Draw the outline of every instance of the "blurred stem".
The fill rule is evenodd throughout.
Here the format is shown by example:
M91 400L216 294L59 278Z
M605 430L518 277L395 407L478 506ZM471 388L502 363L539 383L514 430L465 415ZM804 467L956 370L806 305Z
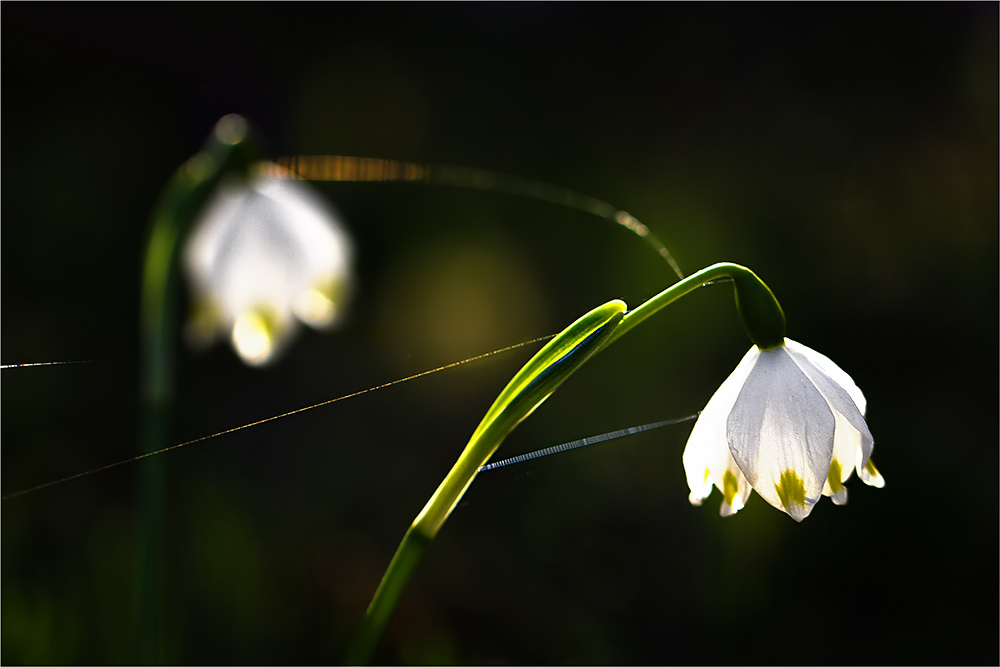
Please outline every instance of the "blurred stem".
M351 156L321 155L280 156L276 161L283 169L275 170L273 175L280 177L291 177L319 181L388 181L417 182L505 193L551 203L591 214L620 225L642 239L666 261L679 278L685 277L679 266L667 248L652 232L649 228L629 213L599 199L559 186L523 177L464 166L408 162Z
M359 631L345 659L345 664L364 664L370 661L399 601L423 554L474 479L480 468L487 463L508 434L589 359L652 315L684 295L707 283L720 278L731 278L734 284L737 306L751 339L761 347L779 345L784 338L785 320L780 306L768 287L749 269L732 263L720 263L709 267L673 285L627 314L623 301L612 301L588 313L569 326L533 357L513 378L490 407L457 461L406 532L371 601Z
M142 272L140 315L140 397L141 407L140 454L156 451L169 445L168 434L174 399L174 343L176 332L176 303L180 270L179 261L181 243L189 226L220 179L227 173L246 171L252 156L246 122L238 116L226 116L217 124L204 149L181 166L168 183L154 208ZM166 472L164 457L149 457L140 462L138 594L135 635L135 659L137 664L155 664L163 661L161 633Z

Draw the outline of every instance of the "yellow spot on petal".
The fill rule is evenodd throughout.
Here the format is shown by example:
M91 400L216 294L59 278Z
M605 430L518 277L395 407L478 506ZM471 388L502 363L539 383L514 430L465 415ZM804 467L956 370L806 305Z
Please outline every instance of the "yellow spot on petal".
M706 467L704 475L704 479L703 481L707 483L710 477L710 470Z
M801 506L805 506L805 492L804 483L801 477L791 469L788 469L782 473L779 482L775 487L776 491L783 505L787 510L793 504Z
M244 361L251 365L259 365L265 363L270 357L274 348L274 333L273 328L263 314L255 310L250 310L240 315L235 322L232 334L232 342L237 352Z
M831 491L835 494L839 494L843 486L841 479L842 473L842 467L839 461L833 460L830 466L828 476L828 481Z
M736 497L738 493L739 487L737 478L731 470L727 470L724 474L723 479L723 484L724 502L728 505L733 505L733 501Z

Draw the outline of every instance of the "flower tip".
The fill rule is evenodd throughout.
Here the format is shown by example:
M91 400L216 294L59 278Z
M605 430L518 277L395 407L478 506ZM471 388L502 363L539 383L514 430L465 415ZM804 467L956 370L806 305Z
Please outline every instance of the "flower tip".
M234 324L231 337L233 346L243 361L252 366L262 366L272 360L275 349L276 338L274 328L261 314L254 311L250 311L239 316Z
M843 505L847 503L848 495L847 489L843 482L844 479L843 468L838 460L834 459L831 463L826 482L824 484L822 494L831 498L832 502L836 505Z
M780 508L796 521L800 522L809 515L816 501L815 497L810 499L806 494L804 479L794 469L786 469L781 475L779 482L775 486L775 491L780 503Z
M733 502L728 502L724 499L720 507L720 516L725 517L734 515L744 507L744 504L738 496L733 499Z
M883 488L885 485L885 479L876 468L870 458L864 465L858 469L859 476L865 484L878 488Z
M793 502L786 506L777 508L783 511L794 520L799 523L809 516L816 503L818 498L812 499L808 498L802 503Z
M326 329L333 325L339 313L336 300L326 293L332 290L325 290L314 287L298 294L293 300L292 309L298 319L310 326L318 330Z

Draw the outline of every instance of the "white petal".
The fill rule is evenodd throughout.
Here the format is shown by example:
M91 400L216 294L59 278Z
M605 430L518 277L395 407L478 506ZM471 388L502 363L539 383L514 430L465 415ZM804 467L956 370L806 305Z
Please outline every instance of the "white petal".
M844 484L850 476L855 466L855 461L861 450L861 434L840 414L835 411L836 424L835 429L834 451L827 479L823 489L823 495L830 497L835 504L842 505L847 502L848 494L847 489Z
M843 416L860 435L861 457L851 461L860 471L867 462L873 448L873 438L868 428L854 392L861 397L861 405L864 406L864 399L859 390L850 377L826 357L803 345L790 341L785 341L792 344L788 347L789 355L816 386L835 412Z
M698 506L709 495L714 483L723 493L724 498L721 513L725 515L736 513L745 503L751 488L745 477L736 465L730 453L726 438L726 419L757 356L757 347L752 347L733 371L711 398L699 417L690 435L682 458L690 491L689 501Z
M212 277L222 245L222 239L226 232L227 225L231 221L249 192L247 188L230 179L220 183L214 197L208 202L199 218L195 223L184 250L184 263L195 288L205 294L211 295L214 284Z
M328 294L322 289L315 287L301 292L294 297L292 303L292 309L298 319L316 329L324 329L334 322L338 314L338 305L335 299Z
M248 310L236 317L232 327L230 340L235 350L244 362L252 366L264 366L274 361L292 339L296 328L296 321L287 315L283 316L271 310L260 308Z
M235 349L246 362L257 366L273 359L297 331L294 318L320 329L329 326L336 319L348 290L351 245L332 210L306 184L293 180L258 175L246 183L232 179L222 182L195 225L184 251L185 266L195 288L194 302L213 304L212 318L200 321L189 327L194 337L211 341L211 325L228 330Z
M785 345L794 358L805 357L826 374L835 382L845 389L857 406L862 415L866 413L866 399L863 393L854 382L852 378L836 364L826 356L796 341L785 338Z
M870 458L863 466L859 467L859 476L865 484L878 488L883 488L885 485L885 481L882 475L875 467Z
M723 495L723 500L720 506L720 516L724 517L733 515L744 507L752 491L752 487L735 462L731 454L727 450L725 466L721 483L715 483Z
M693 432L685 448L682 459L686 477L690 492L689 500L692 505L699 506L710 495L713 485L713 481L708 464L710 452L706 446L708 442L700 438L696 440Z
M351 251L351 245L348 237L336 223L336 216L327 204L310 188L299 181L262 176L257 177L252 183L253 189L274 202L276 208L281 211L283 225L294 228L295 237L301 249L305 264L302 268L309 283L330 279L342 279L346 277Z
M727 437L733 457L756 491L770 503L799 521L806 517L821 495L834 450L835 418L826 400L812 382L792 359L784 347L761 351L739 394L727 421Z

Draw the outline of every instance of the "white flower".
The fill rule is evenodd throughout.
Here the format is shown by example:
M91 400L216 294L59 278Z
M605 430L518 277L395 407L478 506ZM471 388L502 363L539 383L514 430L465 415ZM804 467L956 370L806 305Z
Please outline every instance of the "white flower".
M885 482L870 460L874 442L864 417L866 402L862 392L848 375L824 355L786 338L783 345L769 349L751 348L729 378L720 387L703 410L690 435L683 458L692 504L699 505L711 492L713 484L724 494L720 513L725 517L741 509L753 489L772 505L788 513L796 522L806 518L821 495L830 496L836 505L847 503L847 491L844 484L855 467L864 483L881 488Z
M197 344L208 344L219 332L227 334L240 357L248 364L259 365L272 361L298 330L297 320L319 329L330 327L338 316L348 292L351 243L332 211L306 183L274 176L282 171L275 165L266 165L262 172L245 182L223 182L195 224L184 251L184 263L193 288L194 310L187 329L188 339Z

